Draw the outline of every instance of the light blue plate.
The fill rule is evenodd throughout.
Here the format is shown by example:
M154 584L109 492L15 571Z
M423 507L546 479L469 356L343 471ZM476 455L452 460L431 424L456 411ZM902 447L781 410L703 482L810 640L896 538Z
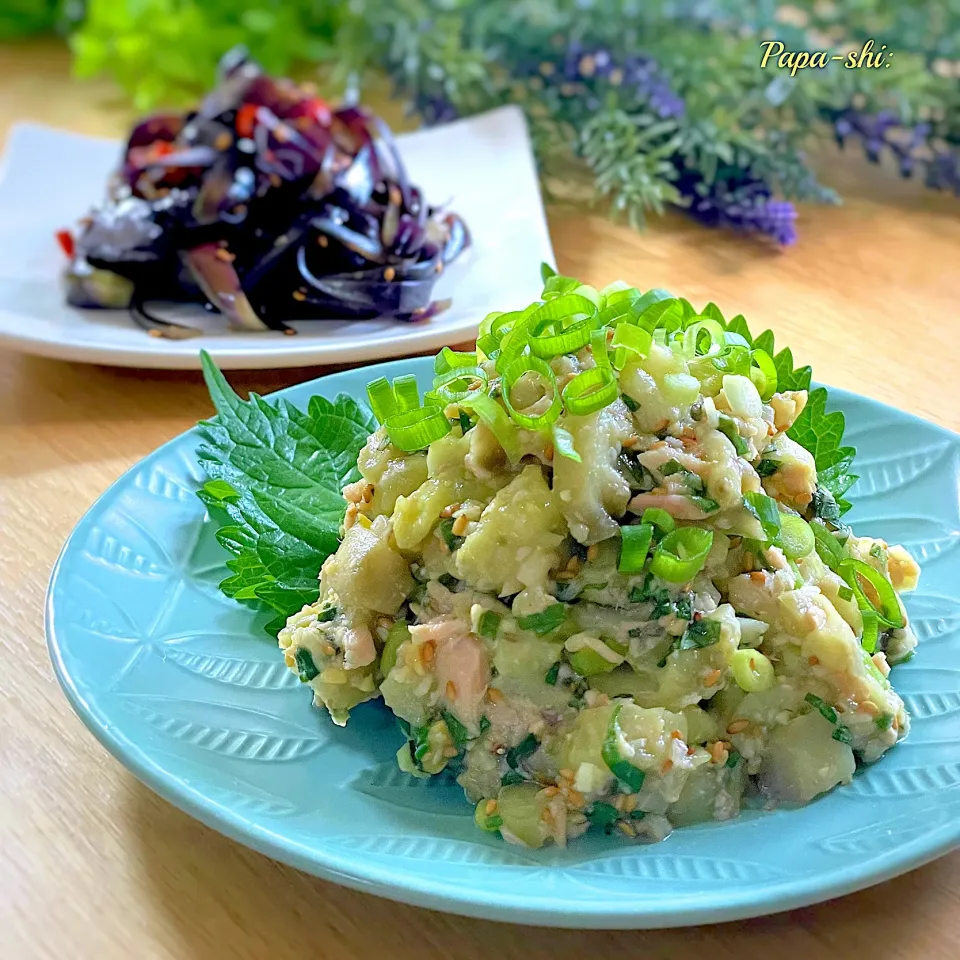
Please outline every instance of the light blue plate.
M116 482L79 522L56 565L49 590L46 625L55 670L75 710L108 750L158 793L211 827L279 860L345 885L418 905L486 918L567 927L643 928L722 921L792 908L853 891L909 870L959 845L960 832L960 437L864 398L833 390L834 403L847 414L849 440L860 449L852 519L858 531L905 543L923 563L921 589L906 604L921 640L918 657L894 673L914 720L910 737L844 787L802 809L750 813L733 822L680 829L658 846L633 846L614 837L590 836L566 849L522 850L474 829L471 809L454 783L411 779L394 766L400 737L386 708L372 703L359 708L345 731L336 728L317 710L249 611L218 593L225 556L194 493L201 479L193 430L163 446ZM432 377L431 361L422 358L346 372L281 392L302 407L312 393L362 395L369 378L415 371L425 385Z

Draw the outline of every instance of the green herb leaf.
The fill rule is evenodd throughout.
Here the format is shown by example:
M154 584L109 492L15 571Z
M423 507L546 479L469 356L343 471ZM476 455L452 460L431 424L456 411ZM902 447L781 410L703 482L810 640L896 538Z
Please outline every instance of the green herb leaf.
M613 805L603 802L596 802L587 810L586 815L589 822L597 826L606 827L615 823L621 815Z
M199 461L209 479L198 495L219 522L230 520L217 532L218 541L235 556L226 565L233 575L220 583L224 594L237 599L261 601L285 618L318 597L317 573L326 557L336 549L345 505L340 491L344 485L358 478L355 456L376 425L371 413L344 394L333 401L314 396L305 414L284 400L272 404L253 393L247 401L239 398L205 351L202 355L203 373L218 415L198 425L204 443L198 450Z
M699 649L716 644L720 640L721 628L719 621L703 618L691 623L679 640L678 649L682 650Z
M821 698L809 692L805 697L806 701L816 708L825 719L832 724L838 723L838 716L834 708L828 704Z
M509 767L515 770L521 761L535 752L539 746L539 742L534 734L529 733L520 743L513 747L509 748L506 754L506 760Z
M543 636L558 628L564 621L566 614L566 608L562 602L551 605L541 612L516 618L518 625L523 629L533 630L539 636Z
M443 711L442 716L454 745L458 751L463 748L470 738L468 730L461 721L448 711Z

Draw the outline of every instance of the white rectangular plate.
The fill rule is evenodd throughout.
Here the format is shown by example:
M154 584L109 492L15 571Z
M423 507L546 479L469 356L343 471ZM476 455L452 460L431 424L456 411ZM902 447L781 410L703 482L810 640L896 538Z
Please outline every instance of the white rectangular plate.
M118 161L120 146L115 142L25 123L11 129L0 171L0 345L30 353L71 360L139 367L197 368L200 348L207 349L221 368L265 368L359 361L428 350L470 339L486 312L537 299L540 288L539 264L554 260L525 121L518 107L509 106L450 124L398 136L398 145L412 181L421 186L430 203L449 206L464 218L472 235L472 247L443 274L435 289L435 298L452 298L452 308L429 320L411 324L393 320L297 322L297 337L274 333L211 333L183 341L149 337L124 311L81 310L66 305L61 277L65 262L55 238L56 231L70 226L103 198L107 177Z

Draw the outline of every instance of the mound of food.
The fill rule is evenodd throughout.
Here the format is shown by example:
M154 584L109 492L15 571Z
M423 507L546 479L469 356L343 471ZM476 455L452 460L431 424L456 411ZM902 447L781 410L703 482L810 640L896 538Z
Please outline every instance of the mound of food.
M69 259L67 301L79 307L130 308L135 319L156 335L181 337L196 334L179 313L157 310L164 301L197 302L222 313L235 330L295 332L284 321L303 319L359 319L385 316L405 320L425 319L445 306L431 298L438 275L470 242L465 226L457 215L431 207L419 188L410 183L386 123L358 105L334 109L307 87L267 76L240 50L223 58L218 85L193 112L146 117L133 128L105 202L84 220L76 237L65 231L58 236Z
M522 845L563 844L594 826L649 840L662 840L675 826L736 817L746 796L763 803L804 803L851 779L858 764L873 762L908 732L908 717L888 678L891 666L908 658L917 643L897 593L915 588L919 567L903 548L856 535L841 521L854 451L842 445L843 417L826 411L823 387L810 392L810 368L795 370L789 350L776 353L770 333L754 339L741 318L727 323L713 305L698 313L684 300L615 283L601 291L547 271L543 299L517 312L491 315L482 324L476 353L440 352L423 404L413 377L371 382L368 397L381 424L358 453L358 477L346 487L342 543L322 564L318 598L290 617L278 636L287 663L341 725L355 705L381 696L408 737L397 757L402 769L416 776L454 775L475 807L477 825Z

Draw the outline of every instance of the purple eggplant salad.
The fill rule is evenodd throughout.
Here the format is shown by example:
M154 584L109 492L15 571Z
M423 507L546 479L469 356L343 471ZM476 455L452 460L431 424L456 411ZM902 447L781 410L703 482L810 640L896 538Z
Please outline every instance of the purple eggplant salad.
M184 338L200 332L183 321L184 311L161 317L165 303L197 303L224 316L233 330L295 332L285 320L392 318L404 321L426 320L448 305L431 297L439 274L470 244L467 228L458 215L430 205L420 188L410 183L388 126L370 111L355 105L332 108L306 86L268 76L240 50L221 61L218 84L194 112L150 116L134 126L125 148L122 163L109 182L106 201L83 220L77 234L63 230L57 237L69 259L66 296L71 305L88 308L124 308L153 335Z

